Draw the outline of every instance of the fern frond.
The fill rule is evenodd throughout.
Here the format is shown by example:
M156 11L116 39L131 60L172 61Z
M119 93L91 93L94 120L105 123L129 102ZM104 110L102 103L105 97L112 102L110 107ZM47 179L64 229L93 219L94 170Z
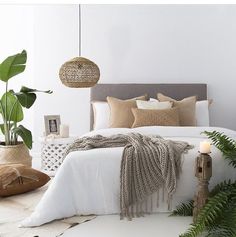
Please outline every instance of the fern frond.
M232 187L235 187L236 189L236 181L232 182L231 180L226 180L216 185L210 192L210 197L212 197L221 191L226 191L230 189L232 189Z
M228 160L230 165L232 165L235 169L236 167L236 141L229 137L223 133L222 133L215 131L211 132L205 131L202 133L204 134L210 139L211 139L213 145L215 145L223 154L226 160Z
M204 237L236 237L236 181L227 180L220 183L214 187L210 193L210 197L207 202L198 215L196 223L191 225L191 227L183 234L179 237L196 237L204 233ZM207 131L203 132L222 153L224 157L229 163L231 165L236 169L236 141L224 134L216 131L210 132ZM191 209L187 204L181 204L171 215L179 215L183 214ZM193 211L193 205L192 208Z
M206 227L208 234L205 236L208 237L235 237L236 235L236 204L233 200L229 201L227 205L224 209L222 215L211 225Z
M192 216L193 214L193 207L194 201L192 200L188 201L187 203L183 203L177 206L176 209L177 210L174 210L170 216Z
M197 219L196 223L191 226L184 234L180 235L182 237L196 237L200 234L205 230L206 226L210 226L212 224L221 216L228 201L230 195L230 191L221 191L213 197L209 199L207 203L200 212L197 218Z
M235 236L235 231L230 228L226 227L225 229L223 226L218 226L213 229L208 229L207 227L207 235L206 233L205 237L235 237L236 235Z

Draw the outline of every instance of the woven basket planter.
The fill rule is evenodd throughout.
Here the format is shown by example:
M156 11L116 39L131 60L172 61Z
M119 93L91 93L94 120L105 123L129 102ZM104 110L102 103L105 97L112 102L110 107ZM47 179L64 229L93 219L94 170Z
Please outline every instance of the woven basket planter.
M65 63L61 66L59 73L60 78L63 84L66 86L74 88L78 88L91 87L95 85L98 81L100 76L100 72L98 67L96 64L89 60L85 58L81 57L76 57Z
M10 145L6 146L4 145L0 145L0 164L21 164L32 167L32 158L29 153L29 151L25 144L21 143L17 144L19 145Z

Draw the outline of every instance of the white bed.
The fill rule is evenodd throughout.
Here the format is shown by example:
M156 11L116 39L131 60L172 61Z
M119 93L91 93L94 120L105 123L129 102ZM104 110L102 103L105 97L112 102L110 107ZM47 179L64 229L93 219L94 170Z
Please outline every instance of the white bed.
M70 153L65 160L49 188L31 216L22 222L22 226L38 226L53 220L76 215L97 214L99 215L119 213L120 164L122 155L123 148L104 148L85 151L78 151ZM181 202L193 198L197 180L194 176L194 162L195 158L198 154L199 142L203 140L203 135L199 134L204 130L211 131L215 130L222 132L236 139L236 132L228 129L213 127L162 127L156 126L154 127L143 127L132 129L105 129L91 132L83 136L92 136L96 134L100 134L106 136L119 133L126 134L126 133L135 132L148 135L160 135L167 139L186 141L196 147L183 156L183 161L182 172L178 184L177 190L173 198L172 205L173 208ZM230 167L216 148L212 147L213 169L213 176L210 182L210 186L213 186L219 182L226 179L236 179L236 174L234 169ZM158 208L154 207L153 212L168 212L166 202L162 202Z

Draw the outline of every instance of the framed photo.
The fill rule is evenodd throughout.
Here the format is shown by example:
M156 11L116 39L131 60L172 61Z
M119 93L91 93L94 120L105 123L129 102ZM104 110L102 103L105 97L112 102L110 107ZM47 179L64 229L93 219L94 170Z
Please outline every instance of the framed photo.
M45 126L45 130L46 136L50 134L54 134L59 135L60 131L60 123L61 125L60 115L45 115L44 118Z

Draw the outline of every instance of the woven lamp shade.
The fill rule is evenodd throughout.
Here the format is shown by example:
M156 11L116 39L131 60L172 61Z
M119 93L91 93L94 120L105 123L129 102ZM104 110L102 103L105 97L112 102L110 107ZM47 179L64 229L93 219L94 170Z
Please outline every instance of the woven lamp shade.
M76 57L66 62L62 65L60 69L59 74L60 79L65 86L75 88L93 87L98 81L100 76L100 71L97 65L93 62L85 58L81 57Z

